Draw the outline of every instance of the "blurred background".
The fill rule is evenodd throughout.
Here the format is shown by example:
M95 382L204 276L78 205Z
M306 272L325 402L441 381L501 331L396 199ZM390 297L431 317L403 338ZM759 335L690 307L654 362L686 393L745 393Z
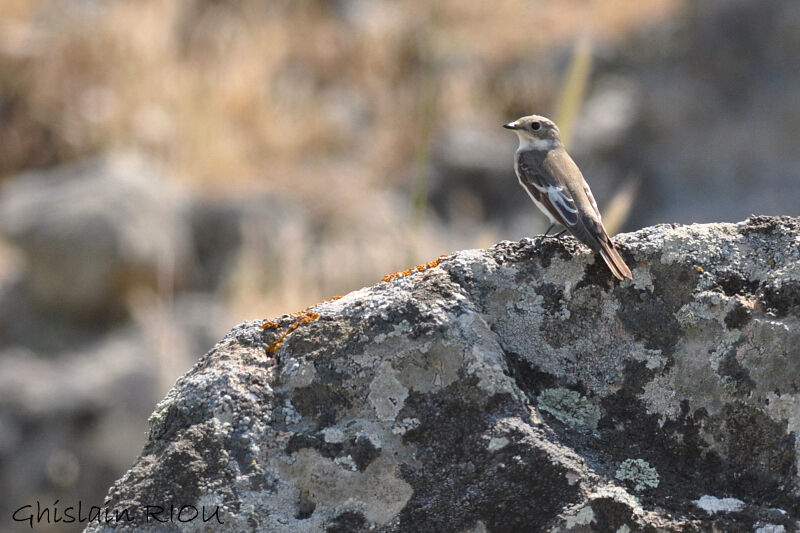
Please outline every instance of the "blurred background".
M384 275L459 249L540 234L546 223L516 182L511 161L518 140L500 124L535 111L558 121L613 233L664 222L738 221L752 214L797 214L800 203L800 3L795 0L506 0L487 2L400 0L1 0L0 5L0 495L0 531L30 529L11 520L11 512L24 505L101 505L106 488L131 465L143 444L147 415L172 384L235 323L293 312L328 297L377 282ZM39 523L39 531L72 531L81 527Z

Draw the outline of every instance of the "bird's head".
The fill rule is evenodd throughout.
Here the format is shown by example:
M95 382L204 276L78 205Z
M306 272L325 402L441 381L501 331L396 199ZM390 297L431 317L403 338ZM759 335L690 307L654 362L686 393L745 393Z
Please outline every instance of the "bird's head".
M546 117L535 115L531 115L517 119L517 120L503 125L504 128L512 130L516 133L520 141L520 149L525 149L548 150L561 146L561 138L559 130L555 123Z

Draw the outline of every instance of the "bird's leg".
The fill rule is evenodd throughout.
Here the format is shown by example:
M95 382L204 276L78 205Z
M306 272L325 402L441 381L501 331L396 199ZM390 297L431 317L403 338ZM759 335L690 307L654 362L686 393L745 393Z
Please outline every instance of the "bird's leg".
M547 229L544 234L541 235L538 240L537 245L541 244L542 241L546 238L548 234L553 228L556 224L554 221Z
M561 237L567 230L566 228L557 234L552 237L556 239L557 239Z

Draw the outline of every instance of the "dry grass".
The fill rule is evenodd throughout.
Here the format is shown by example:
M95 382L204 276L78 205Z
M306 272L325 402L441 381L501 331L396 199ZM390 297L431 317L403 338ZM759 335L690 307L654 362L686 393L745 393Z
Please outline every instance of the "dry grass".
M641 25L670 15L680 7L680 0L590 0L477 2L408 0L401 2L341 2L303 1L119 0L103 2L50 2L46 0L3 0L0 9L0 180L27 167L46 166L112 147L136 147L163 159L175 175L205 196L248 195L261 191L304 207L313 227L324 227L314 243L291 227L275 230L285 242L285 272L268 284L258 270L266 267L255 248L244 254L229 293L242 309L256 308L269 313L342 291L467 243L423 217L427 185L424 178L432 138L449 123L468 117L500 123L516 110L530 111L552 105L559 83L529 69L506 77L509 66L568 45L584 34L599 42L620 38ZM388 191L399 191L416 203L391 215L379 210L397 199Z
M499 114L484 75L494 66L555 47L586 33L608 39L674 8L676 0L637 0L485 3L407 1L400 4L364 2L359 15L340 15L324 2L268 3L244 0L236 2L136 0L89 3L54 3L43 0L5 0L0 8L3 38L0 42L0 84L5 98L20 98L32 121L51 130L59 157L68 158L114 144L137 145L162 155L187 179L229 191L234 183L248 188L263 182L288 188L300 195L316 194L317 177L306 187L295 184L299 169L312 168L327 157L344 155L364 166L360 179L382 185L393 171L403 171L419 147L420 113L436 112L436 123L460 113ZM432 89L438 91L438 102L433 108L427 103Z

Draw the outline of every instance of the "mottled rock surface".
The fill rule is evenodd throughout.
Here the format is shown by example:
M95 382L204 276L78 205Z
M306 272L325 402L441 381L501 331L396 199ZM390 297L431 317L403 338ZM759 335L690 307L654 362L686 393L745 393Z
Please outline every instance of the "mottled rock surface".
M133 467L109 490L107 508L129 510L134 522L91 524L89 532L123 527L130 530L301 531L351 532L356 531L710 531L794 531L800 518L799 434L800 425L800 218L754 217L742 223L653 227L617 237L623 254L635 273L633 282L616 283L603 265L572 239L501 243L490 249L458 252L433 266L316 306L302 317L285 315L265 330L255 321L235 328L176 384L151 417L147 444ZM189 505L218 515L210 522L145 522L145 505Z

